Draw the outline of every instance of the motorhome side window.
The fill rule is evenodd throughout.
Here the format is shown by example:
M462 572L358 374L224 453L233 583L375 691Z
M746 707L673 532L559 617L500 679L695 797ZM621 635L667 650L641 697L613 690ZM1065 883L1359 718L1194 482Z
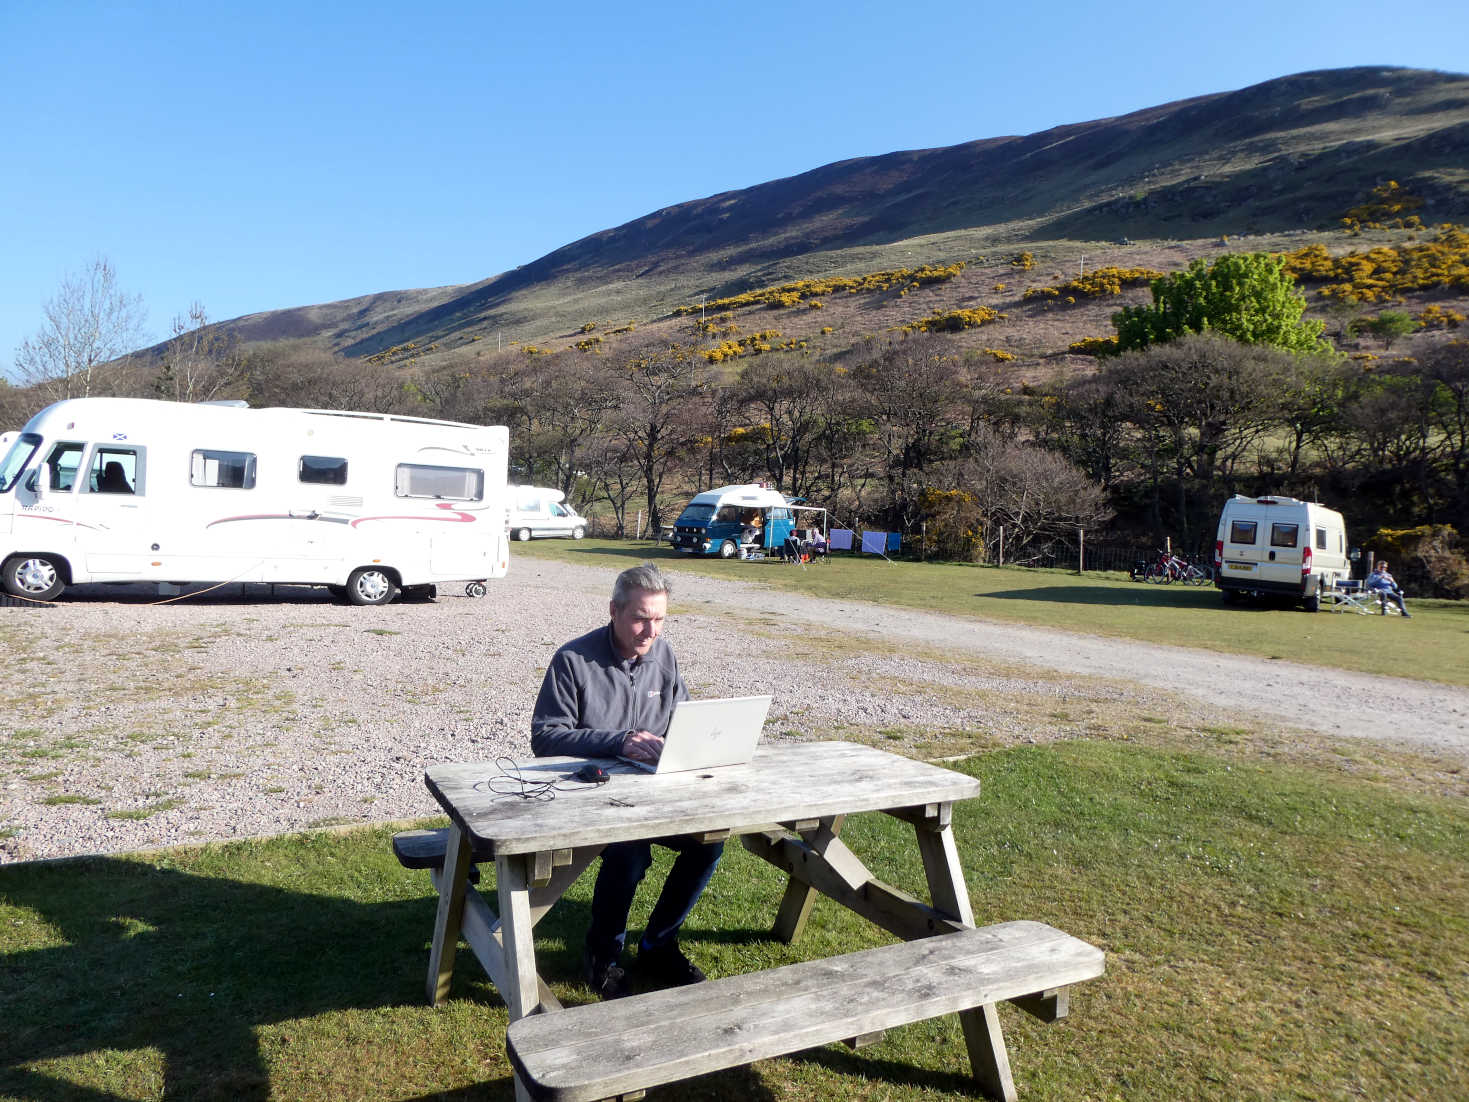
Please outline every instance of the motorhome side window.
M253 489L256 482L256 456L251 453L199 449L192 452L190 481L193 486Z
M742 511L740 507L736 505L725 505L720 507L715 517L715 523L740 523L742 518Z
M529 514L538 514L541 510L541 503L539 498L533 498L529 499L523 499L517 503L517 510L522 513Z
M482 500L484 476L481 469L432 466L413 464L398 464L396 471L395 494L399 497L419 497L473 501Z
M1315 528L1315 545L1318 550L1327 550L1327 533L1325 528Z
M85 489L89 493L139 494L143 492L140 480L141 466L139 449L113 446L97 446L94 450Z
M348 460L343 458L306 455L299 458L298 477L301 483L336 485L345 485L347 481Z
M1250 520L1233 520L1231 524L1230 543L1252 545L1256 543L1258 525L1256 521Z
M1299 525L1292 523L1282 523L1278 522L1272 524L1270 545L1274 547L1293 548L1298 545L1299 533Z

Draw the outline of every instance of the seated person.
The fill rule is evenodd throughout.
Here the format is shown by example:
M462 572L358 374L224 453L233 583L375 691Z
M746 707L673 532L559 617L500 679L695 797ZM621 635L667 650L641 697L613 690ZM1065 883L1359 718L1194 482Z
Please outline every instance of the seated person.
M1382 602L1382 612L1386 615L1386 601L1390 599L1395 601L1404 618L1411 618L1411 614L1407 611L1402 593L1390 572L1388 561L1382 560L1377 562L1372 573L1368 577L1366 585L1369 592L1377 596Z
M654 564L646 563L617 575L609 607L610 621L561 647L548 663L531 720L531 747L535 756L628 757L654 764L658 760L676 702L690 698L671 648L663 637L670 587L666 577ZM637 965L654 983L669 986L702 982L706 975L680 950L678 934L720 861L723 841L707 842L697 836L679 835L648 841L615 842L604 847L593 889L590 924L582 958L585 978L595 993L605 999L625 995L628 986L622 962L629 918L637 887L653 863L651 847L654 843L677 854L638 942Z

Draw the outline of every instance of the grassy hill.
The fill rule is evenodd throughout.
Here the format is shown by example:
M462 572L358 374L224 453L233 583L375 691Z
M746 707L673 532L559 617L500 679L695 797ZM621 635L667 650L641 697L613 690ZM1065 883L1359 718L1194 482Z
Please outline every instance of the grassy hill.
M560 350L597 333L601 352L615 346L614 330L701 337L675 309L791 281L965 262L962 276L938 285L792 311L741 326L743 335L774 329L780 342L805 341L832 354L867 336L939 311L983 306L1006 314L1004 321L972 335L973 343L1017 356L1031 373L1065 367L1071 342L1111 332L1107 317L1123 302L1147 299L1146 288L1065 309L1023 297L1027 290L1056 284L1098 265L1175 270L1196 256L1227 250L1291 250L1318 240L1338 251L1410 239L1410 230L1344 238L1339 218L1388 178L1421 201L1424 223L1469 220L1469 76L1385 67L1313 72L1040 133L837 162L794 177L680 204L576 241L516 269L467 286L384 293L338 303L254 315L224 324L247 341L308 339L350 357L373 357L428 367L481 358L512 343ZM1033 255L1030 268L1013 263L1024 252Z

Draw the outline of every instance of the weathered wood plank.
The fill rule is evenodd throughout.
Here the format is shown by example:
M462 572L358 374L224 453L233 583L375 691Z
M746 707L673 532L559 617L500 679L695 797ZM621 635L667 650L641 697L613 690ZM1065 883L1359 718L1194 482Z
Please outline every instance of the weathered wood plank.
M437 800L472 838L476 856L527 853L667 835L741 830L773 822L803 822L838 814L949 803L978 795L980 782L961 773L856 744L823 742L762 745L749 765L665 775L646 774L614 761L599 762L613 774L606 785L569 787L558 791L552 815L537 801L504 800L485 783L500 773L493 763L446 764L430 767L424 779ZM582 759L549 758L517 763L528 779L562 780L584 763Z
M533 926L529 901L529 886L536 864L534 855L503 855L496 858L496 875L499 900L500 942L503 947L504 983L497 983L497 987L508 1008L510 1019L514 1021L533 1012L539 1000L537 987L538 977L534 969Z
M888 932L909 940L958 931L967 925L911 895L871 877L854 890L850 885L851 865L839 871L828 864L824 856L816 853L800 839L767 833L743 835L742 840L747 849L791 876L776 930L777 936L786 937L786 927L779 924L789 900L796 899L809 912L810 900L802 894L814 889L861 915ZM800 933L798 924L787 941Z
M512 1024L506 1037L511 1060L535 1096L569 1102L587 1102L867 1034L1092 978L1103 973L1102 951L1040 923L1014 922L820 960L521 1019ZM1004 1060L1003 1041L996 1031L982 1054L991 1066ZM998 1079L993 1067L975 1067L982 1083Z
M458 825L454 824L449 829L443 873L448 890L441 891L436 914L428 968L427 993L429 1004L435 1007L448 995L462 917L464 897L468 884L467 872L470 859L470 845L468 837Z
M965 925L974 925L974 917L964 880L953 832L950 826L934 829L920 824L916 829L916 835L934 908Z

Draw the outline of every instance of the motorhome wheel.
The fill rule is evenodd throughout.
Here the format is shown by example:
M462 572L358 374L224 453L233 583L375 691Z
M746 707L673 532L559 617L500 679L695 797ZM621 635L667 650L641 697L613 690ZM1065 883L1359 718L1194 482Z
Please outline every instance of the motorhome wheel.
M376 568L359 568L350 575L347 586L349 601L355 605L365 606L382 605L389 602L396 596L398 591L391 578L383 570Z
M5 561L0 579L5 590L13 596L38 601L52 601L60 595L65 585L60 569L54 560L44 555L16 555Z
M581 526L578 526L573 529L571 534L573 539L579 540L585 537L585 528Z
M522 542L527 542L533 537L530 529L525 526L516 530L516 539Z

